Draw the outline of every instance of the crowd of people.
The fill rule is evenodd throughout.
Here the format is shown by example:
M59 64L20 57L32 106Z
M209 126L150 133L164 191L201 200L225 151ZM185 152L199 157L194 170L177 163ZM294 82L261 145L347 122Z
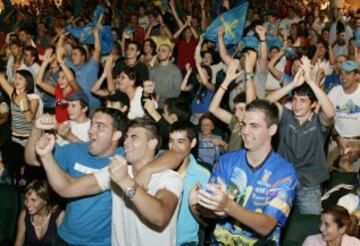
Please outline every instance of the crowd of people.
M226 37L231 31L226 23L216 28L216 41L207 39L208 28L216 18L248 1L194 1L180 0L158 1L63 1L60 7L51 3L38 8L11 8L3 12L1 32L4 42L0 48L0 183L12 186L18 190L22 208L18 216L16 234L7 243L17 245L86 245L91 246L120 245L165 245L192 246L201 244L222 245L281 245L282 233L291 213L320 215L319 234L308 236L302 245L360 245L360 184L355 183L332 204L323 205L329 193L324 184L329 180L331 172L347 172L360 173L360 11L346 2L273 0L269 1L249 1L243 28L243 36L236 45L229 44ZM75 29L81 34L76 38Z

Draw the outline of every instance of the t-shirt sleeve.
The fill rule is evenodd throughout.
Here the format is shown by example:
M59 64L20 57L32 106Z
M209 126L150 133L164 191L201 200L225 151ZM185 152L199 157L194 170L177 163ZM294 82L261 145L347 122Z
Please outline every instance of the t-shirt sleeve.
M96 179L98 184L103 191L110 189L110 183L111 179L109 174L108 167L106 167L95 173L94 174L94 175Z
M263 213L275 217L280 225L284 226L291 209L294 200L295 194L295 189L298 183L295 171L293 172L289 172L278 179L275 182L270 188L268 192L269 192L269 200L268 205L264 208Z
M169 171L159 177L158 183L160 183L161 184L157 187L157 191L164 189L165 189L171 192L178 198L181 196L182 190L182 181L180 176L178 173L171 171Z

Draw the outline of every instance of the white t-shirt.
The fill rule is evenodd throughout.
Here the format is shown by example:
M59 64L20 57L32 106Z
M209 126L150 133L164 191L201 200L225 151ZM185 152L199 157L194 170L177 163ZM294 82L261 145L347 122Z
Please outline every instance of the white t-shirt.
M112 246L137 246L141 245L154 246L165 245L167 246L176 245L176 225L178 206L168 225L164 230L160 231L151 228L151 226L147 224L145 220L141 220L131 202L129 202L122 191L116 184L110 183L110 178L107 167L94 175L97 181L102 190L108 190L111 185L112 195ZM182 181L180 176L177 172L170 170L166 170L152 175L151 179L149 183L147 193L153 196L161 189L166 189L173 193L180 200L182 189ZM132 168L129 164L128 169L129 176L133 177Z
M281 86L280 81L275 78L271 73L269 70L267 75L266 82L266 90L276 90L280 88L281 88ZM285 67L286 63L286 58L284 55L277 63L275 66L278 71L284 72Z
M338 85L331 90L328 95L330 99L334 105L336 109L335 126L336 131L338 132L340 136L345 137L351 137L360 136L360 88L359 84L355 92L351 94L345 94L345 93L341 85Z
M69 120L70 128L72 133L83 142L87 142L89 141L89 137L88 132L90 128L91 124L90 118L89 120L83 123L78 123L72 120ZM69 142L61 137L62 136L57 135L56 143L61 146L63 146L69 143Z
M145 113L143 108L142 105L141 100L142 96L143 88L139 86L139 87L136 88L136 90L134 98L131 100L130 101L130 108L128 114L128 119L134 119L138 117L143 117Z

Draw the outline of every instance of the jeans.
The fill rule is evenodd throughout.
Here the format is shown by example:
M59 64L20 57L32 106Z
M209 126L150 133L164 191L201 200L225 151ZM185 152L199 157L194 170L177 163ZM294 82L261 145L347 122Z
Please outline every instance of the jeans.
M321 189L320 185L315 185L317 186L307 187L300 187L296 189L296 193L295 206L296 211L301 214L320 214L321 212Z

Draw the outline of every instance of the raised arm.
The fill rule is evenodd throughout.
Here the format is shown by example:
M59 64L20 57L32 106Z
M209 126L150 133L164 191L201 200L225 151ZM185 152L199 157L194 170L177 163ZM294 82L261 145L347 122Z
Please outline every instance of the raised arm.
M183 25L174 33L173 38L176 39L177 39L187 26L188 25Z
M37 140L35 145L36 151L42 164L44 168L49 182L51 186L60 196L69 198L96 194L102 191L96 180L96 178L92 175L86 175L79 177L74 178L69 175L62 170L57 163L52 153L52 151L55 145L55 139L54 135L49 134L45 134Z
M44 74L49 63L54 59L56 59L53 53L52 49L47 49L45 52L44 59L38 72L35 79L36 85L40 87L46 92L54 96L55 94L55 87L52 85L43 81Z
M101 55L101 49L100 32L100 26L99 24L93 29L94 41L94 49L92 57L95 61L98 65L99 64Z
M209 107L209 111L219 119L225 123L228 124L230 123L232 116L232 114L226 110L221 108L220 105L222 99L228 87L234 79L238 77L241 72L237 72L237 70L240 66L239 65L239 60L234 59L230 64L227 71L225 79L220 86L216 92L211 102Z
M201 12L201 28L202 32L205 32L208 26L208 22L205 8L205 0L200 0Z
M285 51L286 50L282 49L270 60L269 65L268 67L271 74L279 81L281 81L283 77L284 74L283 71L278 70L276 67L277 62L282 58L285 53Z
M112 75L112 69L114 57L111 55L109 55L106 60L103 74L100 77L94 84L91 89L91 92L101 97L105 97L109 95L114 91L115 91L115 87ZM107 80L107 89L101 89L101 87L106 78Z
M64 47L58 47L56 50L56 57L60 66L61 70L64 72L65 76L69 83L72 88L73 91L81 91L82 89L76 80L73 73L65 63L64 61L65 51Z
M333 122L333 120L335 116L335 109L332 103L329 98L323 90L311 79L310 74L310 69L311 69L309 60L306 56L301 59L302 63L302 68L304 71L306 83L308 84L314 93L321 107L320 117L321 123L325 126L330 126Z
M248 51L245 55L245 71L246 91L246 102L247 104L251 102L256 99L257 95L256 96L256 91L254 79L254 72L257 59L257 55L256 52L252 51Z
M207 78L203 69L201 65L202 63L202 58L200 57L195 57L195 62L198 72L200 76L200 83L205 86L208 90L214 90L214 86L209 79L210 78Z
M258 61L259 67L259 71L264 73L265 72L267 71L268 63L268 49L266 41L266 28L260 25L258 25L255 27L255 31L258 35L259 36L260 48L259 63Z
M14 90L14 87L6 80L5 75L5 74L0 72L0 85L10 98Z
M224 41L225 29L223 27L219 27L218 32L218 44L220 56L222 60L227 66L232 62L232 58L228 53L226 49L225 43Z
M180 87L181 91L185 91L187 92L192 90L193 88L193 86L192 85L188 85L188 83L190 76L192 72L192 69L189 63L188 62L185 66L186 70L186 73L184 77Z
M183 28L184 24L183 23L179 17L176 10L175 1L173 0L169 0L169 6L172 14L179 28L179 30ZM176 39L176 37L173 38Z

